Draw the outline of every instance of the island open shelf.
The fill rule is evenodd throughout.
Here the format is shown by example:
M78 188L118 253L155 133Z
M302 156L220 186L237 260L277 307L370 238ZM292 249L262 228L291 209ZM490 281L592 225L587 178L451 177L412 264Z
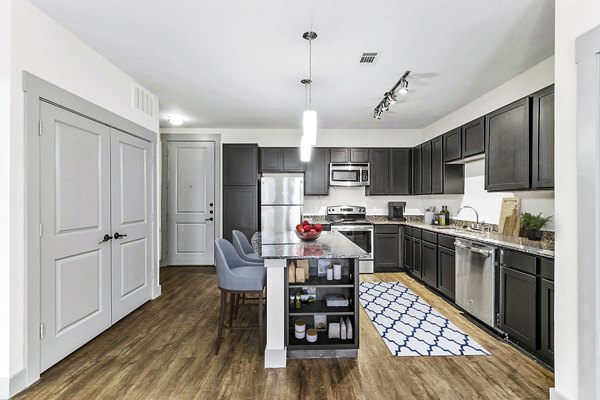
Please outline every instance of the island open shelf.
M336 259L309 259L309 278L301 283L290 283L286 274L286 293L288 297L286 300L285 319L289 325L286 334L286 341L288 358L348 357L357 357L359 346L358 290L359 280L358 259L351 258L345 259ZM327 330L317 330L317 342L311 343L306 338L300 339L295 338L294 326L297 320L302 319L306 324L306 330L314 327L316 314L326 319ZM340 320L345 321L349 320L352 327L353 335L352 339L328 338L329 323L339 323ZM338 262L342 264L342 280L328 280L323 276L318 276L319 266L324 264ZM316 295L316 301L302 304L298 309L289 298L303 288L313 288ZM345 296L349 302L348 306L334 307L328 307L325 298L329 294L340 294ZM288 264L294 261L288 259Z

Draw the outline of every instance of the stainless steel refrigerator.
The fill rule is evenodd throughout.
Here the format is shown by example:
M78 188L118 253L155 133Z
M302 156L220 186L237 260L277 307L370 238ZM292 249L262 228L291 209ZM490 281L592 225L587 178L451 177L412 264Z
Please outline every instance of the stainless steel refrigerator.
M301 222L303 212L304 192L304 178L302 174L263 174L261 181L261 224L262 244L285 243L296 243L300 240L294 235L295 226Z

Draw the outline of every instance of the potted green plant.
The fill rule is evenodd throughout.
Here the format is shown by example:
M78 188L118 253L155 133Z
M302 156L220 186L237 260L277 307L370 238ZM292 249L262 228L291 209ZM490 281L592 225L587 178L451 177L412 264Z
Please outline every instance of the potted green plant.
M541 240L543 234L541 230L552 218L552 216L544 216L540 213L537 215L525 212L521 214L521 226L525 229L527 238L531 240L535 240L537 241Z

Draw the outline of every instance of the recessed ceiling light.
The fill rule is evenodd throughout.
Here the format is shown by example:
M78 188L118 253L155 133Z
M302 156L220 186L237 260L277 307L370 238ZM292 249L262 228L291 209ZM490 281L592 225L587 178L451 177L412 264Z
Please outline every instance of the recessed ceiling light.
M167 119L170 124L174 126L179 126L183 124L185 120L183 116L177 115L171 115L167 116Z

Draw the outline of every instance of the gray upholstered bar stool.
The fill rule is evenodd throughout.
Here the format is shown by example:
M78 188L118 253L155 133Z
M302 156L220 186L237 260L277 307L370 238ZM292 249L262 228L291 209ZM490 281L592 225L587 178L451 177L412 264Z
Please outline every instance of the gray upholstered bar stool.
M263 293L265 288L266 278L266 270L263 265L252 264L245 261L240 257L231 243L224 239L215 239L215 250L216 266L218 285L221 292L221 302L219 323L215 354L218 354L221 341L223 328L235 330L248 329L254 329L258 328L259 334L259 350L262 354L264 350L264 325L263 321L264 303ZM233 327L233 311L236 301L236 296L247 293L256 294L258 297L258 326L251 326ZM227 302L227 294L230 294L230 323L228 327L224 326L224 322Z
M238 230L232 230L232 242L239 256L244 260L249 262L256 263L264 264L264 261L255 253L253 248L251 244L247 238L245 234Z

